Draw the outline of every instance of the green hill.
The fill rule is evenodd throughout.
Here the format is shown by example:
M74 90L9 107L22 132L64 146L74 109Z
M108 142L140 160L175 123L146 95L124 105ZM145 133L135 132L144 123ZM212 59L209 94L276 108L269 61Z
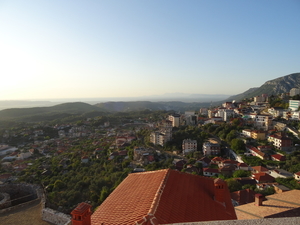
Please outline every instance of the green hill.
M104 110L100 108L86 103L79 102L76 102L72 103L65 103L54 106L48 107L43 107L23 108L19 108L5 109L0 111L0 120L5 120L16 119L22 121L43 121L47 120L47 121L64 117L76 114L80 114L87 113L94 111L102 111Z

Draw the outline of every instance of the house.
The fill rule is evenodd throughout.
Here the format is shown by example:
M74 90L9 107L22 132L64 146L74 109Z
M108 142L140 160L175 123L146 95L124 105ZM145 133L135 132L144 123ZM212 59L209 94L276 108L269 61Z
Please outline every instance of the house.
M267 145L262 145L264 146L257 146L257 149L260 151L265 152L263 151L268 151L272 150L272 147Z
M262 172L267 173L270 171L268 169L262 166L255 166L250 168L252 168L252 173L261 173Z
M250 189L244 189L239 191L233 192L229 195L231 195L231 199L233 200L234 206L242 205L256 201L255 200L255 195L256 193Z
M219 165L223 160L224 162L224 159L220 157L215 157L211 160L211 164L212 163Z
M280 193L288 191L290 191L290 189L283 185L278 184L274 184L273 187L274 187L275 193Z
M286 178L293 177L293 174L285 170L281 169L276 169L274 170L270 170L270 173L269 173L272 177L277 178Z
M251 138L251 132L253 132L249 129L246 129L242 130L242 135L246 137Z
M218 169L210 168L203 168L203 175L206 176L210 177L214 176L218 176L220 173Z
M190 173L191 174L195 173L199 175L202 171L201 169L195 166L191 165L187 165L187 168L183 171L186 173Z
M202 158L196 161L197 162L201 162L202 164L203 169L204 167L208 167L211 161L210 159L206 157L202 157Z
M294 174L294 179L296 179L296 180L300 181L300 171L295 173Z
M283 155L278 153L278 154L271 155L271 159L274 161L286 161L286 157Z
M251 133L251 138L253 138L255 140L264 140L266 139L266 135L265 131L255 130L254 129Z
M266 173L262 172L258 173L252 174L253 179L255 179L257 183L271 183L275 181L275 178Z
M252 169L245 163L238 163L237 166L237 170L245 170L248 171Z
M91 225L110 224L166 224L218 220L234 220L236 217L226 182L220 179L213 179L185 173L169 169L165 170L152 171L141 173L133 173L129 174L95 211L91 217Z
M88 156L85 156L81 157L81 162L84 163L88 163L89 161L89 160Z
M204 142L203 145L203 153L205 156L216 155L220 154L221 153L220 144L215 141L211 140L207 142Z
M236 170L236 166L234 165L225 165L227 166L220 167L219 170L220 173L226 176L232 176L233 172Z
M234 160L228 159L226 159L222 161L218 164L219 167L230 166L228 165L233 166L236 168L238 167L236 166L240 163Z
M274 185L278 185L278 183L274 182L269 182L267 183L256 183L256 188L260 190L265 190L269 188L274 187Z
M250 146L246 146L246 149L254 156L258 157L263 160L267 160L269 159L268 155L263 152L259 151L256 147Z
M181 171L184 167L184 166L187 162L185 160L181 159L174 159L173 162L174 165L177 170Z
M284 133L280 132L272 135L269 135L268 140L268 141L273 143L274 147L284 151L290 150L292 148L293 144L292 139L288 138Z
M266 196L267 201L263 201L262 196L258 195L255 196L255 204L251 203L235 207L236 212L238 220L249 220L267 218L291 217L298 217L300 209L300 190L293 190L287 191L282 193ZM277 224L298 224L295 221L291 222L286 221L286 223L274 223ZM258 221L260 220L255 220Z
M182 153L185 155L189 153L193 152L197 150L197 141L195 140L188 139L184 139L182 143Z
M142 159L144 154L147 153L152 153L153 151L154 150L143 148L145 147L136 147L138 146L134 147L134 160L138 160L137 161Z

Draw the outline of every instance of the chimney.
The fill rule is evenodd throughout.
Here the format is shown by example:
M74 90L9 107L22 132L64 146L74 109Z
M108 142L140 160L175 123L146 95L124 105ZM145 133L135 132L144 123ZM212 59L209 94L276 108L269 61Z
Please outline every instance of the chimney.
M258 206L262 206L263 204L262 203L263 199L263 195L261 194L255 194L255 205Z
M222 179L218 178L214 180L214 185L215 189L214 187L215 195L215 200L223 204L225 203L225 187L226 183Z
M92 215L91 209L91 205L88 204L84 202L82 202L71 212L72 218L72 225L91 225L91 213Z

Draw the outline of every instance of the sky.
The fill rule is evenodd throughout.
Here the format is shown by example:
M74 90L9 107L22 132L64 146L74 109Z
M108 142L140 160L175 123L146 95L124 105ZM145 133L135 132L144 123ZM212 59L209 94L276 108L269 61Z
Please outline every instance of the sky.
M118 0L71 0L53 0L49 1L33 0L0 0L0 75L1 81L0 100L28 100L74 98L132 97L139 96L161 95L165 93L209 94L221 94L232 95L241 93L253 87L258 87L269 80L300 71L300 46L299 42L300 32L300 0L254 0L250 1L232 0Z

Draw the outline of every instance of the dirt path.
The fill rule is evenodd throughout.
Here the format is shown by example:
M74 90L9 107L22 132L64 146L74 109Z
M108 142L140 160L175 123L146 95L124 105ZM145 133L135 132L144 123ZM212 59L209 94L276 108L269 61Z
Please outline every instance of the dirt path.
M0 224L3 225L51 225L53 224L42 220L41 216L41 212L42 208L40 203L33 203L29 205L20 209L14 210L11 211L6 213L0 214Z

